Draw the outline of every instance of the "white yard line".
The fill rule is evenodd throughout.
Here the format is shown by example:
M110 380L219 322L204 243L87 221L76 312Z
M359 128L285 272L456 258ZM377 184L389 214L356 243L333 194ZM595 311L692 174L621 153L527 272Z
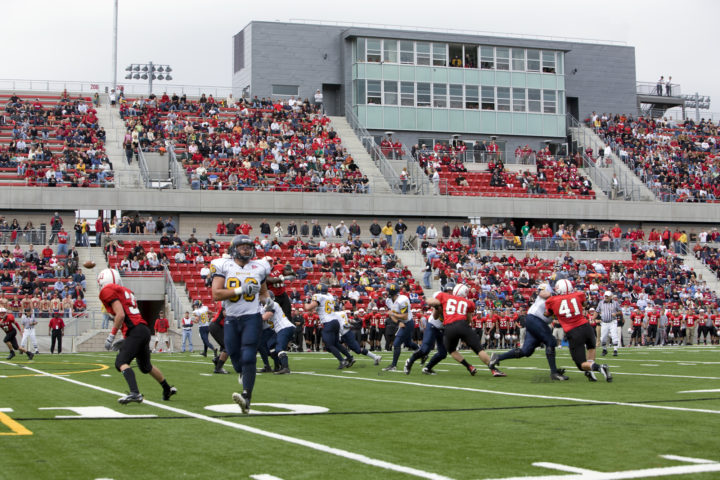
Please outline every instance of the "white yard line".
M699 464L715 464L718 463L710 460L691 457L680 456L674 455L660 455L660 457L670 460L673 460L683 462Z
M296 372L294 373L322 377L344 379L382 383L409 385L427 388L432 388L463 391L526 398L534 398L550 400L557 400L581 403L589 403L651 409L689 412L698 413L720 414L720 410L698 409L634 403L620 402L557 396L517 393L475 388L440 385L436 385L405 381L378 379L362 377L353 377L325 374L306 372Z
M165 404L144 400L144 404L200 420L221 425L250 433L312 449L324 453L331 454L349 460L384 469L432 480L453 480L449 477L429 472L372 458L359 454L326 445L260 429L218 418L211 417L175 407ZM119 397L124 394L112 390L79 381L22 365L21 368L49 377L64 381L80 386L92 389ZM0 362L0 364L19 366L8 362Z

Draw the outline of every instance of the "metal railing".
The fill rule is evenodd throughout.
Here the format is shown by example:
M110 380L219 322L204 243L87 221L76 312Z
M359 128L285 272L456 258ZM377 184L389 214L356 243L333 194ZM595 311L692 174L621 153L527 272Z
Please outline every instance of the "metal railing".
M180 185L180 180L185 173L180 163L175 152L174 143L171 141L166 142L166 147L169 157L169 170L173 189L178 189Z
M165 291L166 299L174 315L178 328L180 325L180 320L184 308L180 297L175 286L169 269L165 265L164 269Z
M145 188L151 188L151 181L149 176L149 172L144 154L142 148L138 146L136 149L138 156L138 163L142 181Z
M61 92L65 90L76 93L86 93L90 95L96 93L109 92L113 87L111 82L74 81L70 80L39 80L17 79L0 79L0 90L27 91ZM232 87L173 84L162 84L153 89L155 93L170 92L192 96L199 96L203 93L207 95L211 94L215 97L225 97L232 92ZM127 83L118 85L118 89L122 89L125 95L137 95L146 96L148 92L148 85L146 81L141 83Z
M636 93L640 95L650 95L672 97L681 97L681 88L680 84L670 83L670 91L668 95L667 82L660 83L656 82L636 82Z
M401 182L399 176L375 141L374 136L369 133L366 128L361 125L351 105L346 103L345 107L346 117L350 126L358 137L361 142L384 177L387 181L392 193L402 193L401 188Z

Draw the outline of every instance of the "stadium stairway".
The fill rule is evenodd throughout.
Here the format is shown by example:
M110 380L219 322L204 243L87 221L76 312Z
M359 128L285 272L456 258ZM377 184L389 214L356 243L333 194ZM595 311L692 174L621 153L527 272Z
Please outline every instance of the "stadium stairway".
M621 185L620 188L627 192L631 190L638 192L639 198L632 198L632 200L649 201L657 200L654 194L640 179L615 153L611 153L610 158L612 160L607 174L608 178L612 178L613 172L620 179L626 179L630 181L630 184ZM572 127L569 129L573 138L577 141L579 150L584 150L588 147L592 149L595 156L601 149L605 149L607 145L602 140L593 130L581 124L579 127ZM596 192L600 189L595 189Z
M403 250L395 251L396 255L403 265L409 269L417 284L421 285L426 298L430 298L435 291L439 290L440 285L438 280L435 280L433 276L430 281L432 288L430 289L425 289L422 281L425 267L425 261L419 250L413 248Z
M343 145L352 156L361 172L370 179L371 193L376 194L391 194L392 191L387 181L366 150L345 118L346 117L329 117L333 127L339 137Z
M122 145L126 129L118 109L106 104L99 107L97 113L99 125L105 128L106 134L105 150L112 165L115 173L116 188L142 188L141 176L136 160L129 166L126 160L125 153Z
M720 280L711 269L710 269L690 252L688 255L682 256L684 262L696 273L698 280L702 281L706 281L708 287L720 297Z

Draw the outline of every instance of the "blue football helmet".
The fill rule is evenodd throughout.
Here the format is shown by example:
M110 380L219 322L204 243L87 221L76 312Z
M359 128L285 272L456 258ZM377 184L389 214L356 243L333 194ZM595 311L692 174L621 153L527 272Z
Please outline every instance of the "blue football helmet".
M327 294L328 292L328 285L324 283L320 283L316 285L316 292L322 294Z
M248 261L255 256L255 245L251 238L247 235L237 235L232 239L229 250L230 255L240 260L244 261ZM252 251L251 255L243 255L240 251L239 247L243 245L249 245L252 247Z

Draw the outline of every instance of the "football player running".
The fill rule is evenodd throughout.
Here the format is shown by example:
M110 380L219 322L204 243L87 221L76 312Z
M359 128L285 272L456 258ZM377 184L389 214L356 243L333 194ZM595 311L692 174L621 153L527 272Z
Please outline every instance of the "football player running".
M594 372L601 372L607 382L613 381L607 364L599 365L595 363L596 351L596 335L583 312L583 304L585 300L585 292L575 292L572 283L566 279L556 281L555 291L558 295L553 296L546 300L546 311L545 316L553 315L558 319L562 326L569 344L571 356L579 370L583 371L590 382L598 381Z
M177 393L177 389L169 385L161 371L151 364L150 342L151 338L151 332L147 323L140 313L134 294L130 289L122 286L122 282L119 272L114 269L107 268L98 273L97 281L100 290L99 297L107 312L114 317L112 329L106 340L105 345L106 350L119 349L115 362L116 369L123 374L130 390L129 394L118 399L119 404L127 404L133 402L139 403L143 401L144 397L139 391L135 375L130 363L134 359L142 373L151 375L163 388L162 398L166 401L173 395ZM124 340L113 345L118 329L122 332Z
M374 361L374 365L378 365L382 357L371 352L366 348L360 346L352 330L352 325L349 316L349 310L337 312L340 318L340 338L345 344L350 351L370 357ZM353 356L346 360L346 367L350 367L356 362Z
M556 340L549 326L552 320L545 315L546 301L552 294L552 289L549 284L543 283L538 286L538 290L536 298L530 307L525 318L526 328L525 340L521 348L514 348L502 354L492 353L490 364L491 369L496 367L502 361L514 358L530 357L541 344L545 344L545 353L550 369L550 376L551 380L564 381L569 379L564 374L564 369L557 369L555 357Z
M479 337L471 327L472 314L475 308L474 302L466 298L469 288L463 284L458 284L453 289L452 294L444 292L437 293L434 297L427 300L427 304L432 307L441 307L444 329L444 345L449 354L458 362L465 366L471 375L475 375L478 371L475 367L467 362L457 349L458 342L461 340L473 350L484 363L490 367L490 358L483 348ZM494 377L505 377L504 373L495 368L489 368Z
M393 355L392 364L382 369L385 371L395 371L403 345L414 351L418 350L419 346L412 341L412 335L414 331L415 325L412 314L410 300L406 295L400 294L400 288L395 284L389 284L387 287L387 295L388 293L387 305L389 309L388 315L391 321L398 324L399 328L393 342Z
M237 235L232 239L229 250L230 258L220 258L212 261L210 271L212 278L212 295L214 301L222 301L225 314L224 337L225 346L234 369L239 375L238 379L242 386L242 393L232 393L232 399L240 406L242 413L248 414L256 376L256 357L262 328L261 303L268 297L266 279L270 272L270 265L265 260L255 260L255 245L248 235Z
M295 332L295 327L286 316L281 305L276 302L273 292L269 291L269 295L265 303L263 310L263 321L273 329L275 334L272 338L271 342L268 346L271 357L279 364L279 368L273 373L278 374L290 374L288 355L287 356L288 345Z
M350 360L352 357L344 346L339 343L340 331L340 317L335 310L335 298L329 293L327 284L319 283L316 287L316 293L311 297L310 301L304 304L304 309L308 312L315 310L319 316L319 320L322 325L321 334L323 342L328 350L339 362L338 370L345 368L347 364L343 356Z
M426 358L437 344L437 351L428 364L422 369L422 373L429 375L436 375L436 373L432 368L447 357L447 351L444 344L444 329L441 310L437 307L432 309L428 314L426 327L424 331L422 344L419 349L414 352L404 365L404 373L409 375L413 365L416 360ZM443 288L445 292L451 292L456 285L448 281ZM423 359L420 363L424 363Z

